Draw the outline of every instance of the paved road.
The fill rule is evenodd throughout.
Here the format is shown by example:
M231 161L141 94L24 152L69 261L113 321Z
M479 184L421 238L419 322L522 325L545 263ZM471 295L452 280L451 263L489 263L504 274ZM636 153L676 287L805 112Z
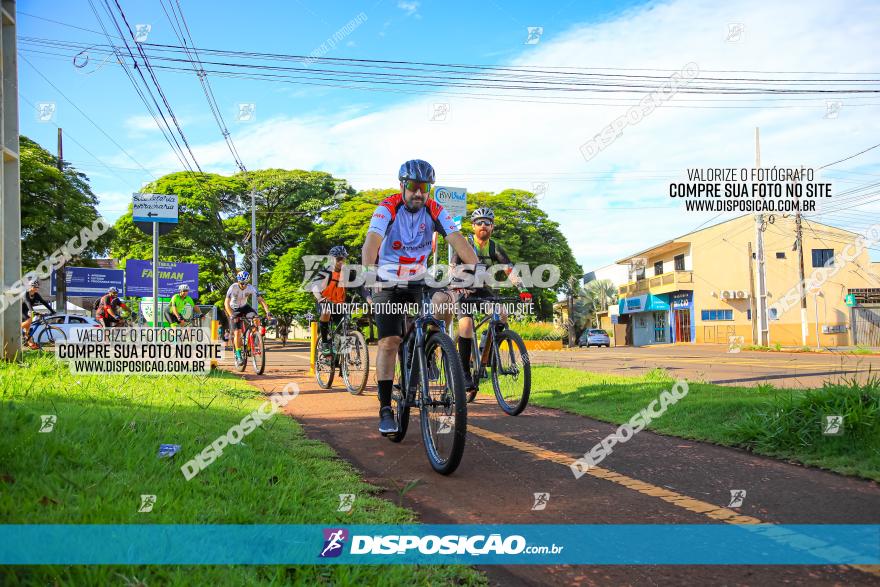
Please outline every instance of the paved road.
M824 381L855 377L864 378L870 373L880 373L880 356L869 356L838 353L800 353L745 351L729 354L725 345L658 345L650 347L583 348L560 351L534 351L530 353L534 364L548 364L590 371L632 375L638 375L656 367L664 368L676 377L737 386L752 386L763 383L770 383L777 387L795 388L820 387Z
M517 419L503 415L489 396L480 397L468 410L468 439L463 463L455 474L447 478L431 472L422 446L416 418L404 443L394 445L376 432L378 402L372 384L363 396L353 396L342 389L320 390L307 375L307 348L301 343L284 350L272 345L268 371L263 377L245 376L267 392L280 391L290 380L301 384L301 395L286 408L288 413L302 423L308 436L327 442L371 483L383 489L385 498L399 500L397 489L411 479L420 479L422 483L403 497L403 504L417 511L425 523L625 523L880 523L880 485L763 458L742 451L642 432L602 462L602 466L576 481L567 465L614 429L612 425L554 410L530 407ZM787 583L813 585L880 585L880 570L837 566L551 566L483 567L494 585L765 585ZM745 489L748 495L740 508L728 508L731 489ZM547 509L533 512L534 492L550 493Z

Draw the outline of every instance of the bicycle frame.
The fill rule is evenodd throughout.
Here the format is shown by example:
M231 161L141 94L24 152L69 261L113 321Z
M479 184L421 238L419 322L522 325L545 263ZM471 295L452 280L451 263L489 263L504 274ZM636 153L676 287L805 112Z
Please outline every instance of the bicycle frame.
M405 384L404 394L405 402L411 406L421 407L431 402L428 394L428 390L423 387L419 398L414 398L414 390L417 383L414 376L415 371L412 367L412 362L417 355L420 361L418 373L426 373L427 366L424 362L425 356L424 352L428 325L435 325L441 332L445 330L445 324L440 320L434 317L431 308L431 302L427 288L422 288L422 310L414 320L407 318L401 345L402 358L401 365L402 378ZM422 351L417 353L416 349Z

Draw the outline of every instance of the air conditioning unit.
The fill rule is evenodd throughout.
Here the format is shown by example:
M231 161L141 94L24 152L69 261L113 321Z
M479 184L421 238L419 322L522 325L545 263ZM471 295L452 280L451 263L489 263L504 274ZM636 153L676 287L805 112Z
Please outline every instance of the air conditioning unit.
M726 300L727 299L731 299L735 294L733 291L729 290L723 290L721 293L721 298Z
M741 299L743 299L747 297L747 293L745 291L741 290L737 290L736 293L736 298Z

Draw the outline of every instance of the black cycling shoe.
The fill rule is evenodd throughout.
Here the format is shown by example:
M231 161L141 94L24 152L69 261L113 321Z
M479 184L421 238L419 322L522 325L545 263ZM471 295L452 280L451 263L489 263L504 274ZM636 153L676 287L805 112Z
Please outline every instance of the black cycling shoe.
M380 408L380 413L379 432L383 435L392 434L398 432L398 425L394 418L394 414L393 409L389 406Z

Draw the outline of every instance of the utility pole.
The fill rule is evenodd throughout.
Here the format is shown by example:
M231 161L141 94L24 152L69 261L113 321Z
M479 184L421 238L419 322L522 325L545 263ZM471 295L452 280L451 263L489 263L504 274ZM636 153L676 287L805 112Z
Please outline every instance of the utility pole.
M255 188L251 188L251 233L252 255L251 271L253 287L256 292L252 297L251 307L258 311L259 310L258 301L258 271L257 248L256 223L255 192Z
M755 293L754 275L753 258L752 260L753 253L752 244L749 240L748 247L749 284L750 294L749 303L751 312L752 344L757 344L757 317Z
M66 313L67 296L66 287L66 262L55 270L56 291L55 304L55 311L61 313ZM62 128L58 126L57 133L57 167L59 171L63 173L63 135Z
M573 348L577 344L574 317L574 298L575 278L570 276L569 283L569 292L567 298L568 320L568 326L569 348Z
M757 286L757 313L758 345L769 345L769 322L767 306L766 273L763 232L764 228L764 214L758 213L755 217L756 236ZM755 137L756 157L756 169L760 169L760 145L759 128L756 127Z
M802 289L800 297L801 309L801 318L802 346L806 346L808 334L807 311L807 303L806 290L804 286L804 261L802 231L802 219L799 209L795 216L796 226L796 246L798 255L799 275L799 284Z

